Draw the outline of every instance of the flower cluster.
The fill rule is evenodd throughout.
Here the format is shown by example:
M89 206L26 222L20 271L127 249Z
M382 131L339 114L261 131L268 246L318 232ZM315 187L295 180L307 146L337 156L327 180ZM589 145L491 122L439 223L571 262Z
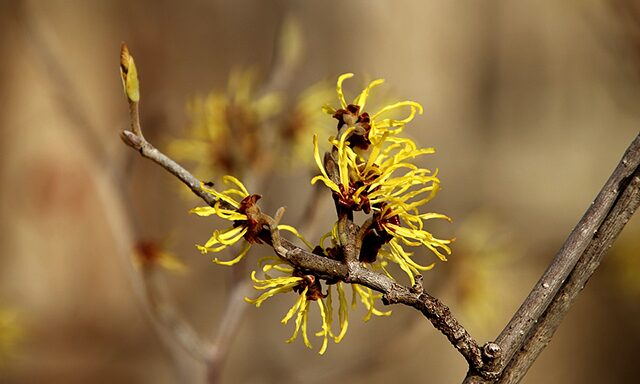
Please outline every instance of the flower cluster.
M258 96L255 90L257 81L255 71L246 70L234 72L230 75L227 92L214 91L203 97L196 97L189 104L187 110L191 120L189 135L186 139L172 140L168 152L178 159L197 163L196 173L207 177L212 174L240 174L244 169L252 167L264 161L265 152L259 150L260 144L258 133L263 125L283 108L281 95L271 92Z
M281 322L286 325L295 315L295 326L293 336L286 342L293 342L300 333L306 346L312 347L307 331L307 320L312 301L316 301L322 322L321 330L316 335L323 338L323 344L318 353L324 354L330 339L337 343L343 339L348 327L348 307L344 283L339 281L326 282L327 286L325 293L320 279L311 272L298 270L277 256L259 259L259 269L264 278L258 278L258 271L253 271L251 276L256 290L265 291L257 299L245 299L258 307L267 299L279 293L296 292L299 297ZM235 177L225 175L222 182L229 188L219 191L210 184L201 186L218 199L213 207L208 206L195 208L190 211L200 216L215 216L231 222L230 226L222 231L215 230L209 240L203 245L196 246L203 253L218 253L236 244L241 244L240 250L236 256L230 260L221 260L216 257L213 261L218 265L231 266L237 264L247 255L252 244L261 243L267 227L272 225L256 204L261 196L249 193L243 183ZM364 320L368 321L372 316L388 316L391 312L378 311L374 306L374 301L380 298L381 294L374 294L370 288L352 285L351 307L355 307L358 299L364 306L367 311ZM289 232L299 238L311 249L311 245L292 226L279 224L276 229ZM334 307L333 298L338 295L338 331L332 330ZM329 257L321 247L317 247L312 251L319 255Z
M331 190L337 206L352 211L362 211L367 215L371 214L360 252L359 261L381 268L389 275L386 268L387 260L397 264L409 277L412 283L416 274L433 268L434 264L422 265L413 260L413 253L406 251L405 246L425 246L441 260L446 261L446 256L451 252L448 245L452 240L438 239L425 229L425 221L432 219L450 220L447 216L435 213L421 213L419 209L436 196L440 184L437 171L421 168L410 162L414 158L435 152L434 148L418 148L412 140L400 136L407 123L411 122L417 113L423 113L422 105L412 101L402 101L384 107L372 115L364 111L370 90L383 83L382 79L374 80L350 103L346 102L342 86L344 80L354 76L349 73L339 77L337 84L337 93L342 108L336 109L325 106L324 110L338 120L337 135L328 138L333 150L323 158L319 154L317 134L314 138L314 156L321 174L312 179L312 184L321 181ZM408 115L403 118L396 119L388 116L402 109L408 110Z
M307 321L311 302L316 302L321 319L321 330L314 335L322 338L322 345L318 353L324 354L327 348L329 339L338 344L345 335L348 328L348 319L349 305L346 298L345 283L338 281L327 281L326 293L322 293L322 285L318 277L310 273L306 273L291 266L276 257L266 257L259 261L261 271L265 278L259 279L255 270L251 275L255 289L266 291L255 299L244 299L248 302L254 304L258 307L267 299L279 293L295 292L299 294L299 297L281 321L284 325L295 316L295 324L294 333L287 343L293 342L301 332L305 346L312 348L307 331ZM384 312L377 310L374 306L374 301L380 298L382 294L374 294L370 288L351 284L351 308L355 307L358 299L364 305L367 312L363 320L368 321L373 315L380 316L390 316L390 311ZM334 307L333 302L336 295L338 296L338 330L334 332L332 327L334 319ZM318 252L319 246L313 251ZM274 270L279 276L273 275Z
M259 84L255 70L238 70L231 73L226 91L213 91L205 96L196 97L189 103L187 111L191 120L188 136L183 139L171 140L168 150L173 157L196 164L195 174L205 177L217 174L245 175L249 172L264 171L275 164L280 169L283 164L289 166L307 163L308 156L303 156L308 148L308 138L311 132L316 131L322 126L320 120L322 113L316 106L328 100L329 88L322 83L318 83L303 91L294 102L290 102L280 92L263 92L258 88Z
M396 264L415 282L414 276L433 267L434 263L423 265L415 261L412 253L404 248L424 246L443 261L450 252L448 240L438 239L425 229L425 221L438 218L449 220L446 216L434 213L423 213L419 210L434 197L439 187L437 171L421 168L410 161L417 157L435 152L433 148L418 148L412 140L399 136L405 127L423 108L411 100L388 105L371 115L364 111L370 90L384 81L374 80L349 105L345 99L341 83L353 74L345 74L338 78L337 91L341 109L327 107L323 110L338 120L337 135L328 138L330 150L321 158L317 134L313 137L314 157L321 174L312 179L312 183L321 182L331 190L338 210L361 211L370 216L363 226L361 232L359 261L392 277L388 267L390 262ZM265 300L276 295L291 292L297 294L297 299L282 319L283 325L294 319L294 333L287 342L293 342L301 333L304 344L311 348L307 327L309 313L315 305L321 317L321 328L315 335L323 340L318 353L324 354L330 341L341 342L348 328L348 307L346 283L337 279L321 278L312 272L301 269L276 256L261 258L258 267L251 275L255 289L262 292L256 299L245 299L259 308ZM214 259L217 264L231 266L241 261L247 254L252 244L268 239L274 242L273 231L281 230L289 232L301 239L313 254L344 262L337 222L314 248L293 227L276 223L274 219L262 214L257 204L260 195L250 194L242 183L233 176L224 176L223 181L228 188L220 191L211 185L203 185L204 189L216 197L217 201L213 206L194 208L192 212L201 216L216 216L232 223L224 231L216 230L205 244L196 246L203 253L218 253L236 244L242 244L237 255L229 261ZM389 316L391 312L376 309L374 304L382 295L358 284L350 284L352 308L359 301L366 309L365 322L374 316ZM394 113L405 108L409 113L401 119L393 118Z
M223 177L223 184L230 186L226 190L218 191L210 184L201 187L216 197L217 201L214 206L198 207L190 211L200 216L209 216L214 215L233 224L223 231L215 230L209 240L203 245L196 246L204 255L209 252L218 253L237 243L243 243L240 251L236 257L228 261L222 261L217 258L213 260L216 264L230 266L237 264L244 258L253 244L262 242L260 237L262 232L271 225L261 211L256 202L262 197L256 194L249 194L244 184L235 177L227 175ZM287 225L278 225L276 229L288 231L301 238L296 229Z

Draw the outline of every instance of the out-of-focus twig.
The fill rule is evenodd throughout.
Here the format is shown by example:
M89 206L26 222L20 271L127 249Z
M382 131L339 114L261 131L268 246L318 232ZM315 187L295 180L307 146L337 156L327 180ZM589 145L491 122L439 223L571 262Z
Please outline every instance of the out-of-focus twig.
M291 83L296 70L300 64L303 52L303 47L301 26L296 14L292 11L283 14L274 44L272 57L265 83L260 89L260 93L265 94L283 89Z
M163 287L158 280L158 270L153 266L144 266L141 273L146 301L149 306L153 321L157 322L157 328L162 332L165 337L174 341L195 359L204 363L207 361L207 352L214 347L202 339L188 323L175 310L173 306L167 301L165 292L163 294Z
M14 22L18 24L37 59L35 62L41 65L51 84L55 95L53 99L60 109L69 120L71 126L78 127L76 132L90 152L98 161L99 165L106 165L112 163L109 154L110 150L105 145L97 125L87 112L87 104L77 101L84 99L79 94L78 88L72 79L69 68L64 66L64 61L56 47L62 46L58 42L56 34L43 22L43 18L36 14L29 14L19 18Z
M216 383L220 382L221 372L228 354L229 347L233 344L233 339L239 330L241 322L248 307L243 299L249 294L250 286L247 281L236 278L232 286L227 303L225 307L225 311L216 333L215 340L208 351L206 364L207 370L207 379L208 383Z

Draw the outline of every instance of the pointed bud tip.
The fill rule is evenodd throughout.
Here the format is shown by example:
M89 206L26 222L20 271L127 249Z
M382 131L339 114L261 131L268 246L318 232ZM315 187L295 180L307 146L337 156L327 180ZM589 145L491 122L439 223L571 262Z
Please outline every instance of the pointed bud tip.
M139 89L139 82L136 68L134 60L130 53L126 43L122 42L121 44L120 57L120 72L124 90L127 97L131 102L138 102L140 98Z
M129 52L127 44L125 42L121 42L120 57L120 65L122 69L125 73L128 71L129 61L131 57L130 53Z

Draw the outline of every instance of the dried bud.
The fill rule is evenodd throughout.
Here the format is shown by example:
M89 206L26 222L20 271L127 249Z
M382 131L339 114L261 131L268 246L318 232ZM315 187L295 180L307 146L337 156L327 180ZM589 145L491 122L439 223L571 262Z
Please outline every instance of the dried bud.
M140 97L139 90L139 84L136 66L133 58L130 54L127 46L124 42L121 44L120 63L120 71L125 94L130 101L135 102L139 102Z

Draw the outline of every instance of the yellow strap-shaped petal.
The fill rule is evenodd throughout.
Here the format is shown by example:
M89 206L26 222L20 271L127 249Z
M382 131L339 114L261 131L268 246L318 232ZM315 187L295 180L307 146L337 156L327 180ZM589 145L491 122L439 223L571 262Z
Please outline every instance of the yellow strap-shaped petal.
M322 328L321 335L323 338L323 342L319 352L320 355L323 355L326 351L328 344L328 339L330 332L330 321L327 317L327 311L325 308L325 303L321 300L317 300L318 306L320 311L322 323L321 328Z
M314 158L319 169L323 176L317 176L312 179L311 184L313 184L319 180L324 182L326 186L337 193L341 193L336 183L331 180L326 172L322 161L320 157L318 145L318 138L316 133L313 137L314 151Z
M339 313L340 327L340 331L339 335L334 338L334 342L338 343L342 340L345 335L347 331L348 325L348 305L345 294L344 290L343 283L339 282L337 285L338 294L339 298Z
M208 206L204 207L197 207L190 210L189 213L191 213L204 217L210 216L216 214L216 212L215 208Z
M308 287L305 287L305 288L300 296L296 301L294 304L280 322L285 326L288 322L300 308L302 305L306 300L306 294L308 290Z
M336 89L340 103L343 109L347 107L347 104L345 100L343 89L342 85L344 81L345 80L354 76L354 74L352 73L347 73L340 75L337 81Z
M369 84L360 94L354 101L354 104L360 106L360 112L364 111L364 109L370 90L375 87L383 83L384 83L384 79L376 79L369 83Z
M244 246L240 253L233 259L229 261L222 261L217 258L214 259L213 262L219 265L228 266L232 266L236 264L241 261L248 252L251 246L251 244L247 242Z
M245 195L245 197L249 194L246 188L243 183L233 176L229 175L225 175L224 177L223 175L223 182L226 184L233 184L237 186Z
M310 242L305 239L297 230L297 229L289 225L286 225L282 224L277 226L278 230L283 230L289 232L293 234L301 240L302 240L307 247L312 251L313 247Z
M338 161L340 181L345 188L349 186L348 162L346 158L346 150L345 152L346 139L355 129L355 127L351 127L342 133L340 138L339 143L337 147L338 151Z
M376 120L380 115L399 108L407 106L411 109L409 117L401 120L395 120L395 122L403 124L411 121L415 115L416 109L419 114L423 114L423 107L419 103L412 101L401 101L384 107L377 112L372 116L371 115L371 120Z

